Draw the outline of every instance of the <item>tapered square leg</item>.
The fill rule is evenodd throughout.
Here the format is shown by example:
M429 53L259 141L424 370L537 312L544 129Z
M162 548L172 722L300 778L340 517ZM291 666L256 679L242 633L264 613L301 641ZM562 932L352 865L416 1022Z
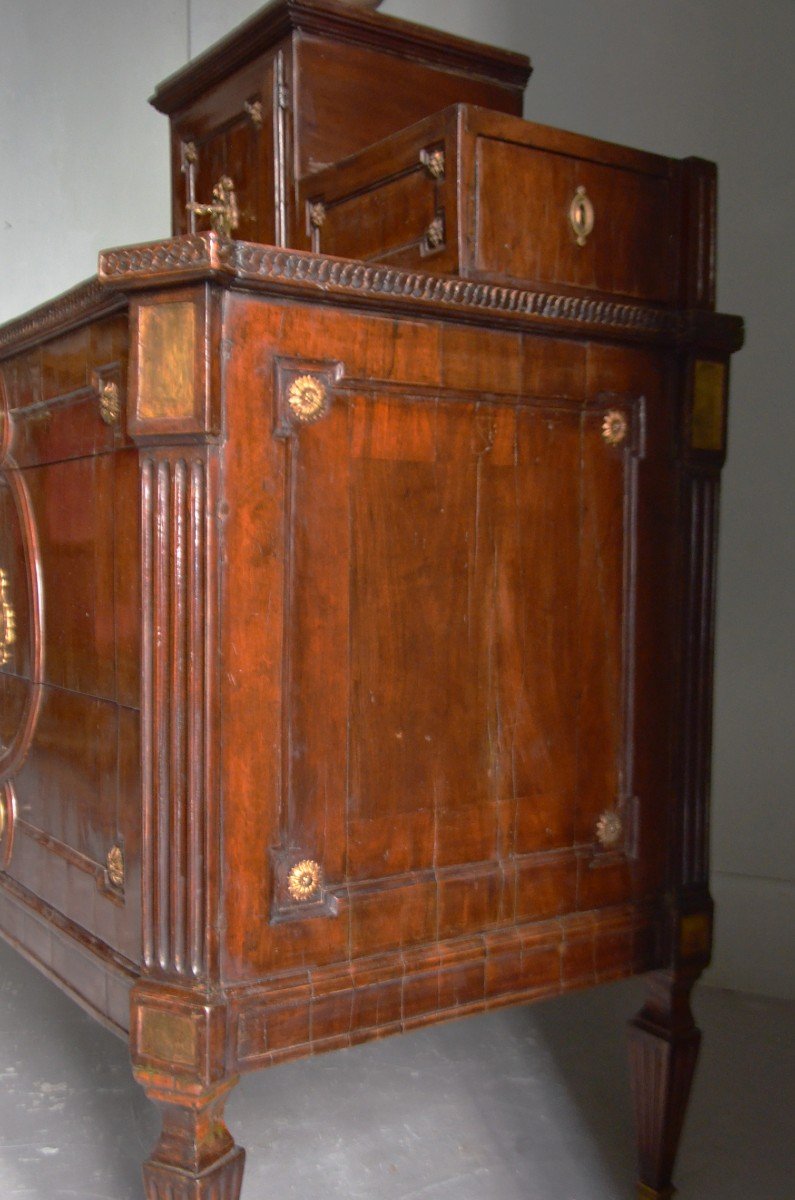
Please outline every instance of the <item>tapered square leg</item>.
M690 993L698 975L661 972L650 977L648 1002L630 1025L630 1050L639 1157L638 1200L669 1200L674 1194L672 1176L700 1046L701 1034L695 1024L690 1006Z
M239 1200L245 1161L245 1150L236 1146L223 1120L223 1108L232 1083L225 1083L208 1093L188 1094L158 1089L148 1090L150 1097L158 1103L163 1115L163 1125L160 1139L150 1158L142 1167L146 1200Z

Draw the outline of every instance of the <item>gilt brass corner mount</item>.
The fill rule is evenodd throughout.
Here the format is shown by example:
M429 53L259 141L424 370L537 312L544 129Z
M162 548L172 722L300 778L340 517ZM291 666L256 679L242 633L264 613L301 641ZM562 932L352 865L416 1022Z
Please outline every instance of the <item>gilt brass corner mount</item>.
M426 230L425 235L425 247L427 251L432 251L438 249L444 244L445 238L445 225L443 216L438 215L431 221Z
M264 121L264 115L262 102L259 100L246 101L243 108L254 126L258 129L262 128Z
M319 229L325 224L327 217L327 210L325 204L321 201L316 201L309 204L308 214L310 225L314 228Z
M125 868L123 851L120 846L114 845L108 852L106 860L106 870L108 878L112 886L117 889L123 888L125 880Z
M106 381L100 386L99 397L99 410L102 421L107 425L112 426L118 424L121 413L121 402L118 384L113 381Z
M438 149L432 150L426 149L422 149L420 153L420 161L432 179L440 180L444 177L446 164L444 149Z

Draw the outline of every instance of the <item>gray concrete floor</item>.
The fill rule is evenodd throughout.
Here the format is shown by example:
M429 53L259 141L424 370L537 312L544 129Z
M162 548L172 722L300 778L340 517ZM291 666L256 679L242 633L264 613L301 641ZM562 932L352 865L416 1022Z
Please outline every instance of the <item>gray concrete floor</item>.
M633 981L526 1007L477 1017L245 1077L227 1107L230 1128L249 1153L243 1200L459 1200L633 1200L633 1149L623 1023L640 1006L641 986ZM140 1165L157 1137L158 1116L131 1078L125 1046L97 1025L5 944L0 943L0 1195L6 1200L141 1200ZM790 1200L795 1190L795 1005L701 988L696 1007L706 1038L678 1169L679 1200Z

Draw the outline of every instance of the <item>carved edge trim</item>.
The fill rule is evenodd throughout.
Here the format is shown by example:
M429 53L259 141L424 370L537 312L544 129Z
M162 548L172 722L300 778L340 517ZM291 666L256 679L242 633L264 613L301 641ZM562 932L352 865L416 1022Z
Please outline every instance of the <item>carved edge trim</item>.
M0 326L0 361L34 346L64 330L70 329L103 315L108 315L126 307L127 299L123 294L109 291L98 278L92 278L55 298Z
M231 1012L233 1070L247 1071L444 1020L653 970L658 957L655 944L662 913L656 905L606 909L599 914L574 914L560 921L535 922L516 929L496 930L482 936L451 939L431 946L419 946L345 963L288 972L281 977L225 989ZM592 948L589 962L576 953L565 966L569 948L580 949L584 943ZM470 1000L460 1001L456 982L465 979L472 990ZM271 1041L269 1025L281 1026L281 1033ZM418 993L427 997L427 1007L416 1003ZM480 985L475 991L472 980L480 972ZM559 960L555 970L550 955ZM624 951L616 958L616 945Z
M221 41L161 82L149 102L159 111L173 116L198 94L217 84L257 56L273 49L276 43L298 32L317 34L359 46L371 47L447 70L459 71L514 91L524 91L532 69L530 60L521 53L489 46L382 14L371 13L359 7L318 8L301 0L290 0L289 5L269 6L233 30Z
M27 579L30 631L31 675L25 707L17 730L9 746L0 756L0 783L7 783L18 773L28 754L36 728L43 698L42 685L45 675L44 659L45 649L45 602L43 588L43 573L39 535L29 491L23 473L15 469L15 463L8 453L12 440L10 407L4 383L0 377L0 409L3 429L0 433L0 474L4 475L17 511Z
M163 285L190 276L213 274L248 285L267 284L296 293L357 297L361 301L377 299L414 307L430 306L461 316L468 313L505 319L562 323L600 327L609 332L653 336L675 343L696 340L707 344L718 342L737 350L742 343L742 319L720 314L683 312L595 296L562 295L449 276L434 275L240 241L228 241L206 232L160 242L105 251L99 257L99 283L126 289Z

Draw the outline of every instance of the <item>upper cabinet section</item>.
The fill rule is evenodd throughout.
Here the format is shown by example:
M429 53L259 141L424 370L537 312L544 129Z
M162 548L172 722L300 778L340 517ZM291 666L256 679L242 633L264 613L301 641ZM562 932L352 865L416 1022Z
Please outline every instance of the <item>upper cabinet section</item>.
M332 0L277 0L158 87L151 103L171 119L173 230L177 234L223 222L222 208L229 201L221 180L229 179L234 191L237 210L235 236L274 245L294 245L296 181L330 165L454 103L464 102L519 116L531 64L525 56L493 48Z
M401 131L327 169L305 176L298 185L301 222L296 228L296 246L331 255L356 257L417 270L452 273L467 278L580 293L595 292L622 299L701 308L711 306L714 168L709 163L665 158L538 125L471 105L456 105ZM688 251L690 229L698 231L703 244Z

